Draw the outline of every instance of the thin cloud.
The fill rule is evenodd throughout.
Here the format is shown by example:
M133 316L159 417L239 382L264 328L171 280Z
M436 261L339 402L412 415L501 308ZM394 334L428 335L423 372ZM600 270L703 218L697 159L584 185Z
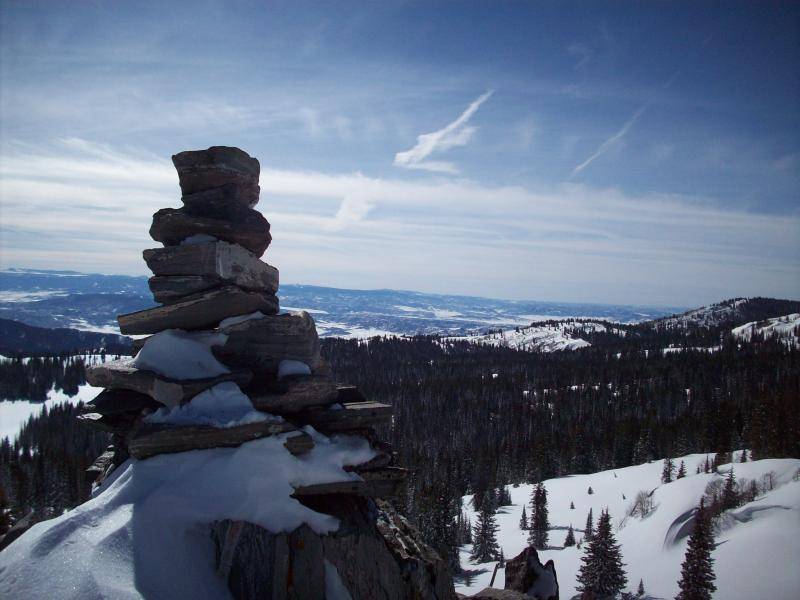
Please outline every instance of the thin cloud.
M469 121L481 105L493 95L493 89L482 95L470 104L464 112L454 121L438 131L419 135L415 146L409 150L396 153L394 161L395 166L411 169L418 169L453 174L458 173L458 169L452 162L444 161L430 161L426 159L433 154L443 152L453 147L464 146L470 141L477 128L468 125Z
M649 102L641 106L625 123L620 130L603 142L592 155L583 162L576 166L571 173L570 179L573 178L598 158L604 154L625 136L645 111L649 104Z
M519 186L493 186L462 179L413 180L373 177L352 172L331 173L263 168L261 174L262 198L269 199L267 213L276 236L265 260L280 267L287 280L343 287L390 288L534 298L639 302L656 298L662 303L687 304L689 299L765 294L790 297L798 294L796 244L800 230L800 217L789 215L760 215L718 207L709 199L653 194L627 195L619 191L570 183L538 192ZM26 146L24 154L9 145L0 152L0 179L3 202L3 234L0 238L0 267L73 268L103 272L145 273L140 251L155 244L147 235L154 210L179 204L178 182L169 159L74 139L49 147ZM54 252L52 248L70 248L70 253ZM741 272L752 273L743 284Z

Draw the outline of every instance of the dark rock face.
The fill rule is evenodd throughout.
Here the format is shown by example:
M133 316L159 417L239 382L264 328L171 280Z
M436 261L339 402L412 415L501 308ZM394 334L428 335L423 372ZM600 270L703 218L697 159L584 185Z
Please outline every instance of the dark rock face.
M559 596L558 583L554 563L550 560L544 565L540 562L538 554L534 548L528 547L517 556L507 562L505 569L505 589L523 593L539 600L558 600Z
M215 356L228 367L246 368L265 374L276 373L280 361L284 359L298 360L307 364L315 371L320 363L320 344L313 319L305 311L293 314L282 314L244 322L224 329L223 333L229 336L224 346L217 346L212 349Z
M249 393L252 403L256 409L271 413L288 414L297 413L310 407L327 406L336 402L338 398L338 389L336 385L329 377L318 375L297 376L274 382L270 382L259 389L250 389Z
M235 147L215 146L205 150L180 152L171 158L178 173L182 192L185 197L226 186L228 190L224 193L231 199L251 207L258 203L259 191L258 181L260 172L260 165L257 159L251 157L245 152Z
M260 260L252 253L239 246L225 242L206 243L159 248L144 250L143 256L148 266L156 276L150 279L150 287L157 302L164 302L164 296L172 298L178 294L184 295L227 284L233 284L243 289L261 291L274 294L278 291L279 277L278 270Z
M261 213L252 209L235 206L226 209L227 214L223 215L216 211L204 211L198 210L191 212L185 207L178 209L167 208L159 210L154 214L150 234L153 239L162 243L166 246L175 246L185 239L198 234L210 235L218 239L243 246L258 257L263 254L271 242L270 225ZM202 212L207 214L196 214Z
M335 496L321 496L302 500L310 508L336 516L341 523L337 532L319 537L305 525L288 534L274 534L249 523L223 521L212 524L211 535L217 549L217 569L226 578L233 597L237 599L269 598L273 600L293 599L325 600L325 562L335 569L342 583L354 599L386 600L456 600L451 577L443 560L421 540L418 533L386 503L351 497Z
M471 598L475 600L530 600L530 596L513 590L490 588L486 588L471 596L464 596L467 598Z

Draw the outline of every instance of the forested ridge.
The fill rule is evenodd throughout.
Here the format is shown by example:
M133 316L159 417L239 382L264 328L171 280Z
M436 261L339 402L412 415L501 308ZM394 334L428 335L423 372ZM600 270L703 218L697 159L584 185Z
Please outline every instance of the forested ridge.
M651 324L615 325L625 334L587 333L591 346L574 351L538 353L427 336L362 340L322 339L323 353L337 380L358 385L370 399L395 405L394 425L381 436L392 441L400 465L413 469L404 510L442 551L451 547L462 494L484 493L514 482L534 482L561 475L621 467L666 456L749 447L755 457L800 456L800 351L783 340L757 338L745 343L730 336L730 326L656 328ZM30 421L16 442L4 441L0 453L0 482L14 520L35 509L42 516L53 515L87 498L81 473L106 446L107 438L77 423L73 407L60 407ZM0 381L4 396L43 399L52 386L72 394L83 381L83 361L78 357L49 358L0 362ZM666 346L681 347L682 351L664 352Z

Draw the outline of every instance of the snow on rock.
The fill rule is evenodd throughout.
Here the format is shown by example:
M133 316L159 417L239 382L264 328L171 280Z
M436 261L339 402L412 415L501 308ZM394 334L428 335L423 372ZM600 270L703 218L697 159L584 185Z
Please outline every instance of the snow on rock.
M214 242L219 241L216 237L206 234L196 234L183 239L180 243L180 245L193 245Z
M231 372L214 357L211 351L211 346L224 344L227 339L225 334L209 331L191 332L175 329L169 329L150 336L131 364L139 369L152 371L168 378L187 380L208 378Z
M278 380L295 375L311 375L311 368L305 363L301 361L288 359L284 359L279 362L277 376Z
M281 421L281 417L255 410L250 400L234 382L222 382L193 397L189 403L171 409L167 408L161 408L146 417L145 421L152 423L179 425L187 426L192 425L200 425L226 428L255 422L268 421Z
M38 523L0 554L0 597L34 600L56 598L191 598L195 600L226 598L230 596L225 581L215 573L214 548L208 527L215 520L229 519L248 521L274 532L289 532L304 523L321 535L338 529L336 518L313 511L291 497L293 485L350 480L358 477L341 469L345 465L358 463L371 452L365 439L344 437L328 438L303 457L293 457L283 446L287 434L252 441L235 448L222 448L161 455L141 461L131 460L118 467L92 499L57 518Z
M754 335L764 339L777 338L785 341L786 344L791 346L800 347L800 313L795 313L784 316L771 318L764 321L752 322L747 323L732 330L732 335L736 338L743 341L751 341Z
M236 316L227 318L222 321L218 324L219 329L224 329L247 321L260 319L266 317L261 311L258 311L245 315Z
M676 467L683 459L688 476L668 484L661 484L662 461L585 475L573 475L543 482L547 490L550 525L549 538L550 549L538 551L541 562L554 560L562 599L575 595L576 578L585 548L562 548L568 526L573 524L576 539L580 542L589 507L593 509L595 525L602 509L609 508L616 538L620 544L628 578L628 591L635 592L640 577L649 596L673 599L679 590L678 581L688 539L688 528L681 527L690 517L710 481L723 479L731 465L722 465L716 474L695 474L696 467L704 462L706 454L696 454L674 459ZM727 512L716 538L717 546L713 553L717 591L715 598L742 600L761 598L772 600L795 600L800 583L800 483L796 478L800 465L798 459L768 459L732 465L737 480L760 480L768 473L774 473L775 488L752 502ZM514 557L526 547L527 533L518 529L522 508L530 499L533 485L509 487L513 506L499 508L496 518L499 527L497 538L506 558ZM466 594L474 593L488 586L495 563L472 564L469 557L471 545L461 547L461 565L471 573L456 582L456 591ZM645 518L625 516L639 490L653 491L654 508ZM471 495L463 498L466 514L475 524L476 516L471 504ZM505 572L499 569L494 587L504 587ZM595 494L586 494L590 485Z

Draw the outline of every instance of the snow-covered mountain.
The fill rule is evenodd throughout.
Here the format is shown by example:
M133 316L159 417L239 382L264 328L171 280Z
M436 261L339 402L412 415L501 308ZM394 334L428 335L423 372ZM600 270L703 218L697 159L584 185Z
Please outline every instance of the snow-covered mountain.
M581 334L600 332L609 332L622 336L626 333L609 321L595 320L579 320L569 319L561 321L548 321L541 323L535 323L526 327L518 327L513 329L496 331L481 335L447 338L454 340L463 340L485 345L502 346L526 351L549 352L567 350L574 350L589 346L589 342L582 338Z
M751 321L764 319L796 312L800 312L800 302L792 300L784 300L768 298L734 298L675 315L654 319L654 326L668 329L685 328L693 326L710 327L732 324L736 325Z
M420 334L463 335L493 329L526 326L534 321L583 317L620 322L633 322L660 317L675 312L675 308L594 304L503 300L476 297L429 294L410 291L386 290L353 290L304 285L282 284L279 293L281 306L284 310L305 309L315 317L321 336L364 337L385 334L409 335ZM146 277L109 276L69 272L14 269L0 272L0 317L39 327L65 327L107 333L118 333L116 315L151 307L153 303Z
M732 334L737 338L746 341L750 341L755 336L763 339L772 338L777 338L785 341L787 345L800 346L800 313L794 313L792 314L768 319L764 321L755 321L747 323L732 330Z
M641 578L648 596L673 599L678 591L678 581L688 539L687 523L709 484L715 481L721 482L732 466L738 482L771 480L773 487L751 502L725 513L716 536L717 546L713 553L717 591L714 597L729 600L794 600L800 587L800 489L800 459L770 459L720 466L715 474L695 474L696 468L706 460L706 454L694 454L674 459L685 462L687 477L665 484L661 483L662 461L584 475L575 475L544 481L548 496L550 549L538 552L542 561L553 559L557 571L561 598L570 599L576 592L576 578L586 546L562 548L568 526L574 526L576 540L580 542L589 509L593 510L595 525L602 509L609 509L616 539L620 543L628 580L628 591L634 592ZM518 528L522 509L525 504L529 515L532 484L509 488L513 505L500 508L496 516L498 527L497 538L506 559L515 556L525 548L528 532ZM461 564L469 573L457 581L457 592L473 593L488 586L496 563L472 564L469 557L471 546L466 545L461 548ZM627 516L636 494L642 490L652 494L653 508L645 518ZM471 495L463 498L465 511L474 524L477 516L471 505ZM504 572L499 568L494 587L504 587Z

